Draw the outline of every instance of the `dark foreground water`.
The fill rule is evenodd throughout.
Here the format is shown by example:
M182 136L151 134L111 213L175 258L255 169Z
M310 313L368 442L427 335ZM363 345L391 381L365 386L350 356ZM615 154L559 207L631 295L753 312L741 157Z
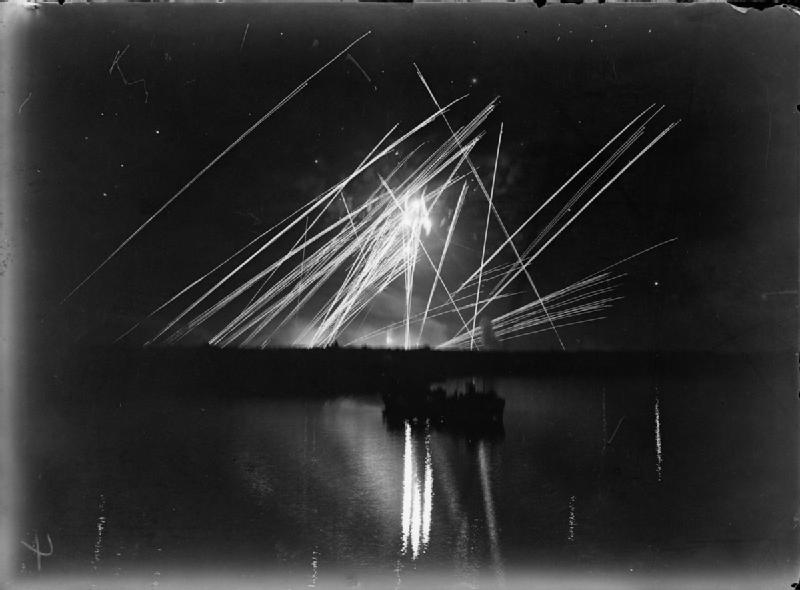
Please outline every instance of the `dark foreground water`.
M343 585L364 587L481 586L651 587L696 585L787 588L797 577L797 396L792 358L741 359L699 368L682 376L503 378L492 383L507 402L503 436L473 440L422 424L387 425L378 397L258 399L232 401L212 396L178 396L173 386L139 398L111 379L84 385L83 402L28 407L20 440L21 499L20 538L32 546L37 534L42 551L54 550L38 564L34 552L20 545L17 563L19 585L119 586L130 587L319 587Z

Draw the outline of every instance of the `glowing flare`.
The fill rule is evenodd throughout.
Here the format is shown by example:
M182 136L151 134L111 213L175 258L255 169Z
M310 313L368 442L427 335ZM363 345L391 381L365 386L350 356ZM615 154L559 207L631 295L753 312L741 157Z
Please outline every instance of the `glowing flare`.
M424 199L420 198L415 198L409 202L403 214L402 220L404 227L411 228L415 231L420 227L424 229L428 236L431 230L432 224Z

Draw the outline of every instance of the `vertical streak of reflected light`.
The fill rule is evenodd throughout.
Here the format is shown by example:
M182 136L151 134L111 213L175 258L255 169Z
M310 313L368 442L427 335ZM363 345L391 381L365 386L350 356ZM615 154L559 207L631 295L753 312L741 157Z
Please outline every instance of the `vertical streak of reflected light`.
M404 555L407 552L411 529L412 496L413 476L413 466L411 428L410 423L406 420L405 426L404 466L403 481L402 527L403 532L402 537L402 551Z
M576 496L572 495L570 498L569 505L568 530L568 539L571 543L574 541L575 533L576 516L575 512Z
M406 555L410 549L412 559L416 560L420 554L427 550L430 538L432 519L433 483L433 472L430 433L429 426L426 426L425 445L425 464L417 467L412 432L410 422L405 422L405 431L402 520L402 545L401 554Z
M661 436L660 419L659 400L658 395L656 395L654 408L655 420L655 433L656 455L657 460L656 464L657 476L659 482L662 482L662 451Z
M100 496L99 507L100 514L97 523L97 535L93 550L92 568L96 571L100 560L102 545L102 538L106 522L106 518L103 513L104 512L105 502L104 496L101 492Z
M486 447L486 443L483 440L479 442L478 455L481 484L483 495L485 513L490 544L490 552L493 564L494 570L500 584L504 586L504 576L499 544L497 526L492 495Z
M311 564L312 572L311 581L308 587L312 588L316 587L316 585L318 578L318 567L319 563L318 561L319 553L315 548L312 552L312 557Z
M429 424L426 428L425 445L424 485L423 489L422 518L422 540L423 550L427 549L430 538L432 511L433 481L432 459L431 452Z
M416 559L419 555L422 525L421 512L421 496L419 482L415 479L413 486L414 490L412 501L411 532L411 537L412 559Z

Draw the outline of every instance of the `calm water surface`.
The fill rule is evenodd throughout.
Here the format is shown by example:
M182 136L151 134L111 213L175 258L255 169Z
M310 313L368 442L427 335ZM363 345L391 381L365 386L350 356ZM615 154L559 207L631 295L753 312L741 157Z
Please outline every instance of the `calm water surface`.
M797 412L791 362L737 362L681 377L503 378L492 383L507 401L503 436L471 439L420 423L386 424L378 396L320 399L193 399L165 389L158 403L130 396L109 403L114 381L93 383L82 404L42 407L30 412L22 447L25 510L19 532L30 545L37 533L45 550L47 534L54 543L53 556L42 557L39 574L34 553L21 546L18 561L20 579L49 575L122 576L144 570L163 580L189 567L228 572L283 571L313 587L328 575L375 576L388 582L431 571L458 582L501 581L510 573L528 568L558 572L610 572L653 575L693 572L741 572L793 578L797 552Z

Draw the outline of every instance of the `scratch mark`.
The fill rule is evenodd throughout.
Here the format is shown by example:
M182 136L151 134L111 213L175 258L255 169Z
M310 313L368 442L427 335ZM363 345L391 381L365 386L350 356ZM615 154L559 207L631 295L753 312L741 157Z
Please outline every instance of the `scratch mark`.
M144 77L133 81L129 81L124 74L119 64L120 61L131 45L127 45L121 52L118 50L115 55L111 65L109 68L109 75L111 75L115 69L118 71L123 82L127 86L133 86L138 84L142 84L145 97L144 103L148 103L149 95Z
M246 39L247 34L249 29L249 24L248 22L244 30L240 45L240 47L239 51L241 52Z
M173 202L187 190L202 176L220 160L246 138L265 121L305 88L309 85L312 80L344 54L353 46L373 32L369 30L357 38L321 66L305 79L287 95L269 110L257 121L242 133L198 172L125 239L97 266L83 279L60 301L61 306L68 300L89 280L107 264L121 250ZM111 69L118 64L121 55L117 55Z
M607 445L611 445L621 425L625 419L625 415L618 421L617 425L608 441L607 440Z
M129 47L128 44L121 53L118 49L116 52L111 65L109 68L109 76L113 73L114 68L117 67L119 61Z
M255 215L254 213L246 211L237 210L235 213L244 217L249 218L253 220L253 225L256 226L262 225L263 223L262 219Z
M373 84L371 77L367 73L352 55L349 52L346 56L346 60L351 61L360 71L370 84ZM373 88L377 91L377 87L373 85Z
M779 296L797 295L799 291L795 290L783 290L779 291L765 292L761 294L761 299L764 300L770 297Z
M38 533L34 534L34 544L31 545L21 540L21 544L31 551L36 555L37 563L37 571L41 571L41 557L48 557L53 555L53 544L49 534L46 535L47 540L50 547L49 552L42 552L40 548Z
M30 99L32 95L32 93L31 91L28 95L20 105L18 109L18 114L21 113L22 110L25 105Z

